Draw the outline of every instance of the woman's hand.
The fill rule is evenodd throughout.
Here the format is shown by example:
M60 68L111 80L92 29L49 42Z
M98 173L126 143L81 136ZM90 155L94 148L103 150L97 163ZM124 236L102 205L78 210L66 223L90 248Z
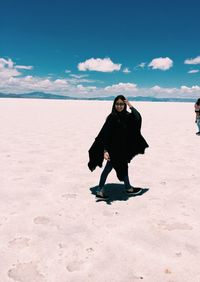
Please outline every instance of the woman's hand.
M110 161L110 157L108 152L106 152L108 151L104 152L104 159L108 161Z
M125 101L124 99L125 104L130 108L133 107L131 103L126 99Z

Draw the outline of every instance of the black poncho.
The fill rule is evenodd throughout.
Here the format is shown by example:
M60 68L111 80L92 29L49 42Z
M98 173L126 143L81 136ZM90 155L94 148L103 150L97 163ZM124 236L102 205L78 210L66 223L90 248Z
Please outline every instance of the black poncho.
M128 164L135 155L140 154L144 154L145 148L149 147L147 143L143 137L140 132L141 126L141 116L137 110L132 107L131 110L131 114L127 111L116 113L112 113L107 117L106 121L103 126L91 147L89 150L89 160L88 167L92 172L97 166L102 167L104 156L104 150L108 151L110 158L111 163L116 171L117 176L120 181L123 181L125 176L128 175Z

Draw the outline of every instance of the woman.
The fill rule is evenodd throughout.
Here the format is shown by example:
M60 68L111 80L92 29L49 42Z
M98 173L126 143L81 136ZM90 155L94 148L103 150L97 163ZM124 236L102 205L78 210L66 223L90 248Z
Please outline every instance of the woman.
M195 134L200 135L200 97L195 104L194 106L195 108L196 118L195 122L197 123L198 128L198 132Z
M115 99L113 103L112 110L111 114L107 118L100 132L96 138L94 142L89 151L89 159L88 167L92 172L97 166L102 167L103 159L107 160L106 165L101 175L99 184L99 188L96 196L103 199L107 198L104 192L104 185L106 181L108 175L113 168L115 169L117 176L120 181L124 181L125 187L127 193L135 194L139 194L142 190L139 188L135 188L130 185L128 174L128 163L130 163L131 159L138 154L144 154L144 150L148 147L147 143L140 133L141 125L141 117L139 113L123 95L118 95ZM130 109L131 113L127 111L127 105Z

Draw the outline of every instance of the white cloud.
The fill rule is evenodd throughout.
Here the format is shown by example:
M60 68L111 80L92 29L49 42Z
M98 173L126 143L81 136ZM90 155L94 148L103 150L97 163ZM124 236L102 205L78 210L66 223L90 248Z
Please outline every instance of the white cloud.
M157 85L153 86L155 87L150 88L151 91L152 89L154 93L156 93L163 94L161 93L165 94L163 93L168 94L172 94L176 92L178 90L175 88L164 88Z
M41 91L48 92L48 91L52 92L63 91L69 87L68 84L67 80L62 79L58 79L52 80L48 78L44 78L29 76L22 76L22 73L17 70L18 69L22 69L22 70L26 69L28 70L32 68L33 67L27 66L15 66L14 62L10 59L6 60L7 59L0 58L0 92L7 93L27 93L35 91Z
M119 92L126 91L124 92L131 91L137 91L137 84L131 83L120 83L118 84L113 84L115 85L105 87L105 90L109 92Z
M23 70L27 70L33 68L29 66L21 66L16 65L11 59L0 58L0 92L5 93L28 93L38 91L38 92L53 93L57 93L62 94L71 93L73 97L75 95L81 95L77 90L76 84L81 83L91 83L95 81L87 79L83 78L89 75L72 75L71 74L72 78L65 79L61 78L55 78L47 77L45 78L33 76L27 75L29 76L25 76L17 69ZM88 92L96 89L96 86L89 86L85 88L85 92L88 91Z
M70 77L77 78L78 79L90 76L86 74L82 75L70 74Z
M9 68L13 68L14 63L13 62L10 58L7 60L3 58L0 58L0 68L6 66Z
M144 90L144 94L147 94L147 96L151 96L159 98L198 98L199 96L200 86L197 86L197 85L189 87L184 85L179 88L169 88L161 87L157 85L155 85L155 86L149 89L142 89ZM138 90L141 91L141 89Z
M188 73L193 74L194 73L198 73L200 71L198 70L192 70L188 71Z
M151 67L153 68L151 69L159 69L164 71L170 69L173 65L173 61L168 57L164 57L166 58L159 57L161 58L156 58L151 61L148 66Z
M123 71L125 73L130 73L131 72L128 68L124 68Z
M78 64L78 68L80 71L84 71L88 70L91 71L108 72L119 71L121 67L121 64L114 64L111 60L110 58L103 58L105 59L98 58L96 59L92 58L90 59L89 59L84 62L82 62Z
M6 79L12 77L18 76L22 74L15 69L5 68L1 69L0 67L0 79Z
M187 59L183 62L186 64L200 64L200 56L195 57L197 58L191 59Z
M33 69L33 66L25 66L21 65L17 65L16 64L15 69L22 69L29 70Z
M57 79L53 82L56 84L62 86L60 85L67 86L68 84L68 82L64 79Z
M65 72L66 73L71 73L71 70L66 69Z
M10 58L7 60L3 58L0 58L0 77L1 79L5 79L13 77L20 76L22 73L17 70L19 69L30 70L34 67L30 66L16 65L15 64Z
M176 88L162 87L158 85L156 85L150 88L138 88L136 84L126 83L121 83L110 86L107 86L104 90L104 94L103 96L117 95L120 93L130 97L141 96L146 97L167 98L199 98L200 86L193 86L189 87L185 86L181 86L180 88ZM100 88L98 93L103 93L101 92L103 91L100 92Z
M161 92L160 91L162 88L160 86L156 85L155 86L151 88L153 90L157 92Z
M82 83L93 83L100 82L95 80L83 78L79 78L71 77L73 78L68 78L67 80L70 84L75 85Z
M138 65L138 66L142 68L144 68L146 64L147 63L143 62Z
M196 86L188 87L184 85L185 86L181 86L180 89L182 93L196 93L194 92L199 93L200 89L200 86L194 85Z
M86 91L84 92L95 90L98 88L94 86L84 86L80 84L78 86L77 84L77 89L81 90L82 91Z
M91 85L92 82L96 83L97 82L90 79L86 79L82 76L72 75L71 78L64 79L62 78L40 77L28 75L24 76L23 73L19 72L16 68L15 63L10 59L0 58L0 92L5 93L21 93L40 92L57 94L62 95L66 95L74 97L101 97L112 96L120 94L124 94L126 96L148 96L160 98L175 98L199 98L200 89L200 85L194 85L190 87L186 85L182 85L181 87L177 88L162 87L158 85L156 85L150 88L140 88L134 83L125 83L121 82L117 84L109 85L105 87L98 87L95 85ZM90 83L90 86L83 84L85 83Z
M18 70L14 68L14 64L11 59L5 60L7 59L1 58L0 59L0 79L6 79L12 77L18 76L22 74L18 71Z
M144 68L146 64L147 63L143 62L141 63L136 67Z
M142 68L142 69L147 65L145 64L147 63L143 62L139 64L134 67L133 70L138 70L136 69Z

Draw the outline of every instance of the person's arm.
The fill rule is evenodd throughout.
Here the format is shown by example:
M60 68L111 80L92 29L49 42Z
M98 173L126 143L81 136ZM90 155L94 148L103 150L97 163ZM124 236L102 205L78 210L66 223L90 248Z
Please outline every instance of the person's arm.
M127 99L123 102L125 102L131 111L131 113L134 117L134 118L137 122L137 129L139 130L141 129L142 119L140 114Z
M125 103L129 108L130 109L132 110L133 107L131 103L126 99L127 100L124 100Z
M112 132L112 117L109 115L107 118L102 130L103 135L101 136L104 138L102 138L104 150L104 159L106 160L110 160L109 151L109 143Z
M198 112L195 107L195 123L197 123Z
M197 118L199 118L200 114L200 105L199 107L196 103L194 107L195 107L196 118L195 119L195 124L197 122Z
M138 117L140 117L140 113L136 110L130 102L126 99L125 101L124 99L124 101L131 111L133 113L134 111L135 115L137 112Z

